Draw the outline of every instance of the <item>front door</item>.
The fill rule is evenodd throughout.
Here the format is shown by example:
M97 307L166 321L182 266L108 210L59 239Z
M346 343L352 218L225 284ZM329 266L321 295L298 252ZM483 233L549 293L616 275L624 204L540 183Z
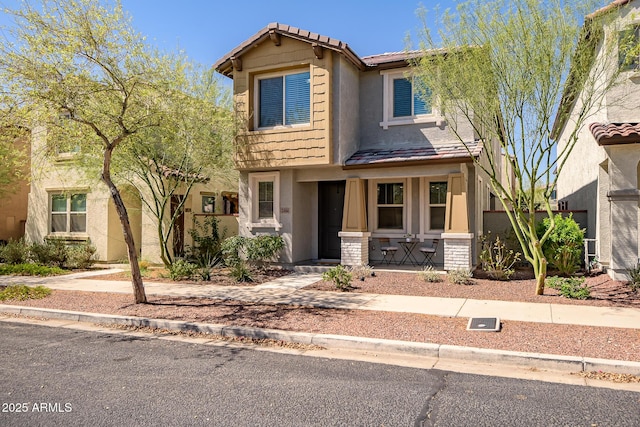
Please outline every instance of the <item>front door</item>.
M338 234L342 229L342 224L345 189L346 181L318 182L319 204L319 212L318 216L319 220L319 259L341 259L341 240Z

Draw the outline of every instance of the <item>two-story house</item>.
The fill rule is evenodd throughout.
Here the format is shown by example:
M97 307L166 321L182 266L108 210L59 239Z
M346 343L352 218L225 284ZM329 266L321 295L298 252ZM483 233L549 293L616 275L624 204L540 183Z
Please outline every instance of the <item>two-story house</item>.
M458 133L462 135L467 148L450 132L449 125L439 112L437 104L429 105L417 94L410 73L409 60L419 53L389 53L361 58L343 41L273 22L233 49L213 65L217 71L233 80L233 91L238 117L244 128L236 138L236 166L240 173L239 198L239 234L248 236L263 233L279 233L287 244L280 260L289 264L321 260L339 260L345 266L382 260L378 238L389 238L395 244L409 235L422 242L440 241L435 262L447 269L470 268L475 264L477 237L482 231L482 210L490 208L492 198L489 181L474 164L469 154L478 157L490 146L479 140L470 124L458 124ZM419 264L422 260L416 246L414 257ZM401 250L396 261L403 257Z
M54 157L46 152L44 137L45 129L41 127L33 130L31 140L31 187L28 196L28 213L26 223L26 241L41 242L46 239L61 239L71 244L90 240L96 248L96 260L103 262L122 262L127 260L127 250L120 221L108 189L97 177L92 178L78 169L75 160L77 154L72 149L64 153L61 149ZM194 184L185 202L183 211L177 218L171 238L170 248L175 256L180 256L192 242L189 230L197 223L202 224L206 216L218 217L220 230L226 230L228 236L237 234L237 192L235 187L212 181ZM141 199L145 196L151 204L153 199L144 185L140 184L135 186L128 184L119 186L128 214L139 259L161 264L157 219ZM172 214L179 205L178 197L184 197L178 188L169 205L165 218Z
M606 78L620 72L614 86L601 93L602 102L591 110L589 120L578 135L578 139L558 179L557 190L558 201L564 207L570 209L584 209L588 211L588 237L596 238L596 249L598 260L614 279L626 280L628 268L636 265L640 256L639 238L640 212L638 208L640 199L640 96L640 73L637 47L640 42L640 2L632 0L617 0L586 17L587 24L595 20L604 28L604 38L597 44L592 70L604 70ZM558 153L562 151L570 139L573 125L581 107L576 101L581 96L567 97L559 107L560 113L554 125L554 132L558 141ZM581 43L589 43L589 37L596 37L597 32L584 31ZM628 58L624 47L627 43L630 48L635 48L635 58ZM606 40L614 41L611 45Z

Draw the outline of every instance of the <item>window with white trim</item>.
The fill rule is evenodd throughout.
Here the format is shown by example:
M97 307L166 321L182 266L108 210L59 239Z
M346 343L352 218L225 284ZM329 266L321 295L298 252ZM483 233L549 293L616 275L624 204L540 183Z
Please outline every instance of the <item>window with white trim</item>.
M385 130L388 126L421 123L438 122L443 119L437 116L430 101L431 95L431 91L427 88L423 93L417 89L417 82L411 77L407 77L406 72L393 70L395 71L384 71L381 73L383 77L383 120L380 124Z
M251 204L249 221L251 225L256 227L263 226L278 228L280 227L279 220L279 172L269 172L267 173L253 173L249 174L250 205Z
M86 206L86 193L77 193L73 194L51 194L50 199L50 233L86 233L86 219L87 215Z
M440 181L436 182L429 182L429 230L444 230L445 226L446 201L447 193L447 181Z
M404 230L405 192L405 187L404 182L379 182L377 185L376 206L377 216L377 229L394 230Z
M261 75L255 77L256 94L255 99L256 120L255 128L271 128L281 126L309 125L311 117L311 93L310 72L297 70L286 73Z

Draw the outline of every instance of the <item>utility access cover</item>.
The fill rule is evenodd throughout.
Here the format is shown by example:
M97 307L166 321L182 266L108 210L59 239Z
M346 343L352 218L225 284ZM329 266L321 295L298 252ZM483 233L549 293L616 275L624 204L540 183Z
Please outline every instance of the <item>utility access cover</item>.
M474 331L488 331L495 332L500 331L500 322L499 318L495 317L484 317L482 318L470 318L467 326L467 330Z

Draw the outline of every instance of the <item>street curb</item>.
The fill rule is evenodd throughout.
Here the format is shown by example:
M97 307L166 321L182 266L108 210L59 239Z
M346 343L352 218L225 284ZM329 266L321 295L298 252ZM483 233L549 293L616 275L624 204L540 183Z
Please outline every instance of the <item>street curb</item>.
M623 374L640 375L640 362L603 359L584 357L510 351L427 343L326 334L287 331L271 329L190 322L162 319L154 319L132 316L126 316L7 305L0 305L0 313L52 319L103 324L113 324L173 330L173 331L206 333L227 337L244 337L256 339L270 339L338 349L389 353L452 360L465 360L481 363L501 364L569 372L585 372L598 371Z

